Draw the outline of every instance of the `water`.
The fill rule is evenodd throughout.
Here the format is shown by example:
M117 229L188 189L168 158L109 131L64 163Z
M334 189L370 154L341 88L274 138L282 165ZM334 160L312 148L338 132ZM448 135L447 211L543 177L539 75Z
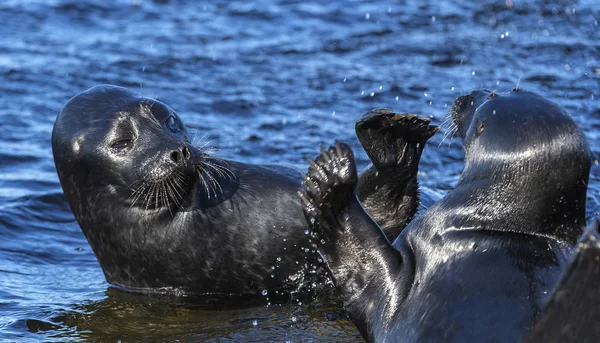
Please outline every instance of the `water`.
M583 128L597 157L600 149L600 36L598 29L600 10L595 0L569 1L478 1L467 5L452 1L312 1L270 0L258 2L133 1L5 0L0 6L0 183L0 341L191 341L360 342L360 336L338 307L327 302L299 305L293 301L280 306L262 304L250 309L216 309L201 302L175 298L132 295L109 288L93 254L64 201L53 164L50 142L51 127L60 108L72 95L99 83L119 84L160 99L175 109L198 137L208 135L220 149L220 156L252 163L284 163L306 168L305 158L316 155L319 144L329 144L335 138L351 143L363 165L367 162L353 133L354 120L360 113L376 106L431 116L433 123L442 123L453 98L480 87L507 91L517 86L540 93L565 107ZM425 207L453 188L463 166L460 141L439 134L431 140L423 156L420 177ZM588 219L600 212L600 168L593 166L588 197Z

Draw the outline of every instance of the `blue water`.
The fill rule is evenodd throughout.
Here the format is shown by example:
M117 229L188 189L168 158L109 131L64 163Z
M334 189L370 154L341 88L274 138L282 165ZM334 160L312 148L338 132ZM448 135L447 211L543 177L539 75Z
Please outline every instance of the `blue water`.
M598 28L600 9L595 0L567 1L474 1L465 5L454 1L317 1L269 0L252 3L231 1L149 1L5 0L0 3L0 317L0 341L188 341L361 342L357 331L336 306L326 303L260 306L244 310L216 309L178 299L133 295L109 288L95 258L63 198L53 164L50 137L56 115L69 97L99 83L117 84L160 99L175 109L198 138L207 134L220 149L219 156L254 163L284 163L306 168L305 158L316 155L319 144L328 144L336 138L351 143L363 165L367 162L353 133L354 120L361 112L377 106L429 116L440 125L455 97L481 87L506 91L517 86L540 93L567 109L583 128L597 157L600 149L600 36ZM431 140L423 156L420 175L424 207L434 202L455 185L463 165L460 141L439 133ZM588 219L600 213L600 169L595 162L588 191Z

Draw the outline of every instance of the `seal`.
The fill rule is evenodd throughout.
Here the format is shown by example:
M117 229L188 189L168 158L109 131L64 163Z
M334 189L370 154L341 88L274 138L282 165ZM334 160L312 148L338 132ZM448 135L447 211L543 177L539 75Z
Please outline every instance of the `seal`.
M553 293L534 327L523 342L528 343L559 342L582 342L593 341L600 337L600 327L596 326L597 319L600 314L600 295L598 291L600 280L600 262L598 258L600 254L600 218L596 218L592 225L588 228L579 241L573 259Z
M451 111L465 150L465 166L456 188L409 223L391 245L376 224L361 207L355 196L358 180L352 151L347 145L338 143L319 156L309 170L302 199L306 216L324 242L319 248L328 266L341 300L366 340L372 342L443 341L447 342L492 341L518 341L531 329L542 311L543 305L568 263L575 244L585 225L585 207L587 183L591 164L591 154L584 135L568 114L557 105L533 93L514 90L506 95L485 91L475 91L456 100Z
M306 229L306 224L294 193L298 187L296 172L284 167L250 165L222 160L211 156L209 147L191 147L187 129L175 111L159 101L147 98L121 87L102 85L92 88L74 97L64 106L55 123L52 138L53 152L57 171L67 201L110 283L127 289L144 290L171 288L179 292L206 294L249 294L280 287L285 284L287 277L301 270L311 256L307 254L284 254L309 247L307 240L301 232Z
M66 200L97 258L108 282L116 286L135 291L228 295L262 294L271 290L297 290L312 275L319 275L320 263L312 245L301 203L296 195L301 183L300 172L283 166L246 164L214 157L209 146L194 147L190 142L189 133L177 113L162 102L144 97L125 88L101 84L75 96L64 106L56 120L52 135L52 146L57 171ZM397 183L393 191L363 187L364 198L377 197L389 202L393 201L403 208L413 206L402 215L411 216L417 208L416 180L408 179ZM356 126L364 140L373 135L383 144L390 134L385 134L393 127L401 133L404 125L388 119L395 114L383 110L370 113ZM374 183L388 183L386 170L398 169L381 162L382 171L378 176L374 165L364 173ZM423 128L419 140L423 144L438 128L428 126L428 119L412 117L410 122ZM417 157L408 167L416 178ZM391 220L407 221L401 215ZM375 127L377 121L389 123ZM382 211L366 205L367 210ZM378 149L372 141L373 151Z

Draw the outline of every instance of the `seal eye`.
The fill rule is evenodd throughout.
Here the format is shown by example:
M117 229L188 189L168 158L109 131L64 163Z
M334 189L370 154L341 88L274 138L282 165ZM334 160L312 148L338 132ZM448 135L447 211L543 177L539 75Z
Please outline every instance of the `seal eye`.
M120 139L111 144L111 147L114 151L119 152L123 152L128 150L133 146L132 142L133 143L132 139Z
M167 120L167 127L173 132L177 132L180 130L180 126L178 122L174 116L172 114Z
M479 136L483 132L485 127L485 122L484 124L483 122L479 124L477 128L477 135Z

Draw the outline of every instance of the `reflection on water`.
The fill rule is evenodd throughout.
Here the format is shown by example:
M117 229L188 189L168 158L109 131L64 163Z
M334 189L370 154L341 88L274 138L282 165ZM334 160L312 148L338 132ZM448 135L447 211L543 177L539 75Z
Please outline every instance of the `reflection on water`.
M108 288L105 299L78 305L64 313L53 317L50 321L28 320L26 325L30 331L54 331L53 336L56 340L69 337L78 337L91 341L149 341L210 341L229 342L248 341L263 342L268 340L297 342L309 339L319 342L337 340L347 342L362 341L352 323L336 305L327 300L308 306L291 305L292 300L283 305L265 306L265 299L232 299L225 305L221 300L217 306L214 299L185 299L166 296L147 296L128 293ZM239 309L239 302L248 304L247 308Z

